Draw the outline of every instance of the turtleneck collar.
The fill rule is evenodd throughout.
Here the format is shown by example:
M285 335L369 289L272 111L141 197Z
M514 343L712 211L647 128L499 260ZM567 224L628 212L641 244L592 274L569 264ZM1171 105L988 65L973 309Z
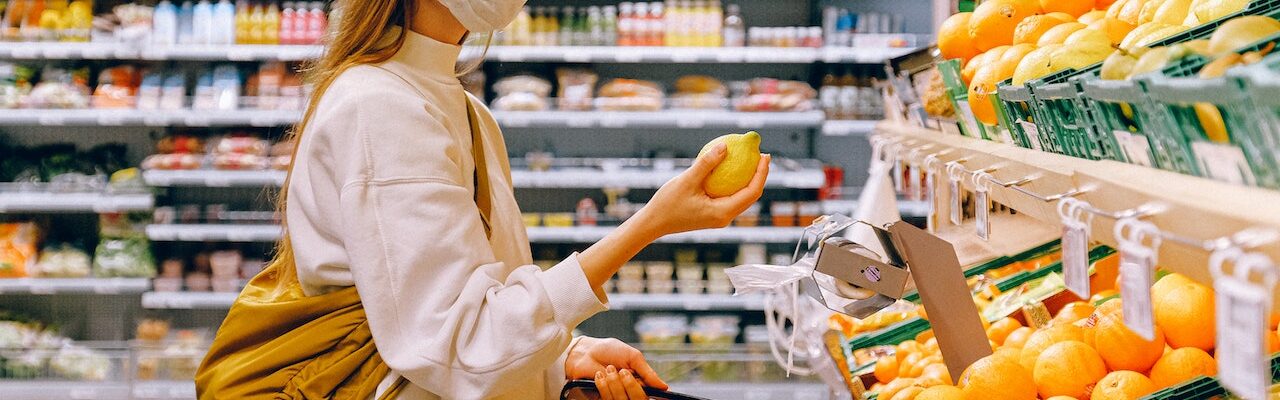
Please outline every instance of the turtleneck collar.
M388 61L403 65L407 69L403 73L413 78L423 78L446 82L456 83L455 65L462 49L460 45L444 43L407 29L405 39L401 49ZM392 40L397 36L402 28L394 25L387 33L387 37Z

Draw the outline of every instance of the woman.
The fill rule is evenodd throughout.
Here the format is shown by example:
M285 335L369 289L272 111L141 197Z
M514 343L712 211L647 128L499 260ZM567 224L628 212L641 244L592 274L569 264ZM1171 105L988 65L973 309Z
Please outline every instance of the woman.
M545 271L533 265L521 215L514 200L503 138L492 116L480 102L466 94L455 75L455 64L465 35L504 27L523 6L523 0L344 0L339 28L324 57L313 68L317 90L300 129L299 145L284 193L287 233L276 260L246 288L224 324L196 380L202 398L248 397L278 390L301 398L315 392L325 397L368 396L423 399L556 398L566 379L594 379L606 399L644 399L642 385L667 388L636 350L614 339L570 338L574 326L607 307L602 284L641 249L665 234L724 226L761 196L770 158L762 157L750 186L728 197L709 198L701 183L726 154L723 144L658 190L648 205L602 240ZM264 385L277 378L279 387L244 389L248 385ZM315 360L327 358L328 367L317 367ZM307 392L326 379L325 389Z

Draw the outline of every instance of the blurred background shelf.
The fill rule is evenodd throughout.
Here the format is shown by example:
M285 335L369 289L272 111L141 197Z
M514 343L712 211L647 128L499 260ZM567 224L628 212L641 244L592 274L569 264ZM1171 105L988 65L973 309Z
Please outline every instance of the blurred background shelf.
M585 168L563 170L541 171L514 170L511 174L515 188L589 188L622 187L637 189L652 189L657 188L680 173L683 169L666 171L638 170L606 171ZM143 173L144 179L148 185L158 187L244 187L279 186L285 179L285 172L272 170L235 171L217 170L150 170ZM766 184L770 187L796 189L816 189L822 187L826 178L821 170L810 170L788 171L774 170L770 175Z
M42 380L23 381L13 380L0 380L0 393L7 399L36 400L110 400L131 399L131 386L125 382L101 382ZM195 396L185 398L190 399Z
M150 193L127 194L115 194L96 192L63 192L45 191L25 192L0 192L0 214L6 213L31 212L90 212L95 213L151 210L154 205L154 198Z
M822 123L821 128L821 133L826 136L865 136L871 133L880 121L872 120L827 120Z
M729 295L695 294L616 294L609 294L610 310L671 311L706 311L710 310L729 311L764 310L763 297L756 295L737 296ZM144 292L142 296L142 307L149 309L229 309L239 293L211 292Z
M97 294L106 295L142 293L150 289L150 279L144 278L12 278L8 279L0 279L0 295L21 294L44 295L79 294Z
M281 234L281 229L278 225L192 224L155 224L145 227L149 240L164 242L272 242L278 240ZM792 227L728 227L718 229L680 233L666 236L657 242L661 243L793 243L801 237L804 228ZM574 227L527 227L530 241L536 243L592 243L601 239L617 227L603 226L578 226Z
M301 118L302 111L261 110L248 109L215 111L173 110L98 109L13 109L0 113L0 125L17 126L142 126L164 127L173 126L198 127L247 126L260 127L272 127L293 124Z

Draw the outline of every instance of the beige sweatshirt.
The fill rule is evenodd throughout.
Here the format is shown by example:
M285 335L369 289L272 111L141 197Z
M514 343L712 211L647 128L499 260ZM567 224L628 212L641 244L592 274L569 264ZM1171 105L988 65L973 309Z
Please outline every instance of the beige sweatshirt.
M466 94L453 72L460 48L410 32L402 49L385 64L357 66L341 74L323 96L301 140L288 194L286 216L302 285L310 296L354 285L360 294L377 348L393 372L381 387L402 374L413 384L399 399L556 399L564 382L564 355L571 342L571 330L584 320L606 308L590 287L575 255L544 272L532 264L527 235L514 199L504 141L495 120L484 105ZM474 197L474 161L466 101L476 106L493 195L490 235L487 239Z

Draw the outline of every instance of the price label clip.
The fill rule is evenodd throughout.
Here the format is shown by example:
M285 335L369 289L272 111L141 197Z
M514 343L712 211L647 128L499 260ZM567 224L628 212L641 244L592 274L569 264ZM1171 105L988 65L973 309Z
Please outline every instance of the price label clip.
M990 196L990 183L996 180L990 173L995 168L989 167L981 170L975 171L970 175L971 181L975 189L975 232L979 238L985 241L990 239L990 211L991 205Z
M1271 383L1269 371L1269 318L1273 301L1273 295L1280 273L1274 261L1264 254L1244 251L1236 239L1255 231L1244 231L1232 238L1233 245L1218 249L1210 255L1209 266L1215 293L1217 348L1216 358L1219 364L1219 377L1224 387L1246 399L1267 399L1268 388ZM1275 240L1275 232L1268 231L1267 242Z
M1063 276L1067 289L1074 293L1081 298L1090 298L1090 286L1088 268L1088 246L1091 229L1093 214L1084 212L1089 203L1072 197L1063 197L1058 201L1057 210L1063 226L1062 245L1062 266Z
M962 194L960 184L965 169L960 163L967 159L946 162L946 166L949 180L948 193L950 204L950 222L954 225L961 225L963 221L963 214L962 210L963 204L961 196Z
M1159 230L1154 224L1140 220L1135 215L1118 219L1114 229L1114 235L1119 243L1120 259L1119 271L1121 282L1121 294L1123 301L1123 319L1126 326L1145 340L1154 340L1154 317L1151 294L1151 287L1154 282L1154 268L1158 260L1158 253L1162 240ZM1145 244L1149 237L1150 245Z

